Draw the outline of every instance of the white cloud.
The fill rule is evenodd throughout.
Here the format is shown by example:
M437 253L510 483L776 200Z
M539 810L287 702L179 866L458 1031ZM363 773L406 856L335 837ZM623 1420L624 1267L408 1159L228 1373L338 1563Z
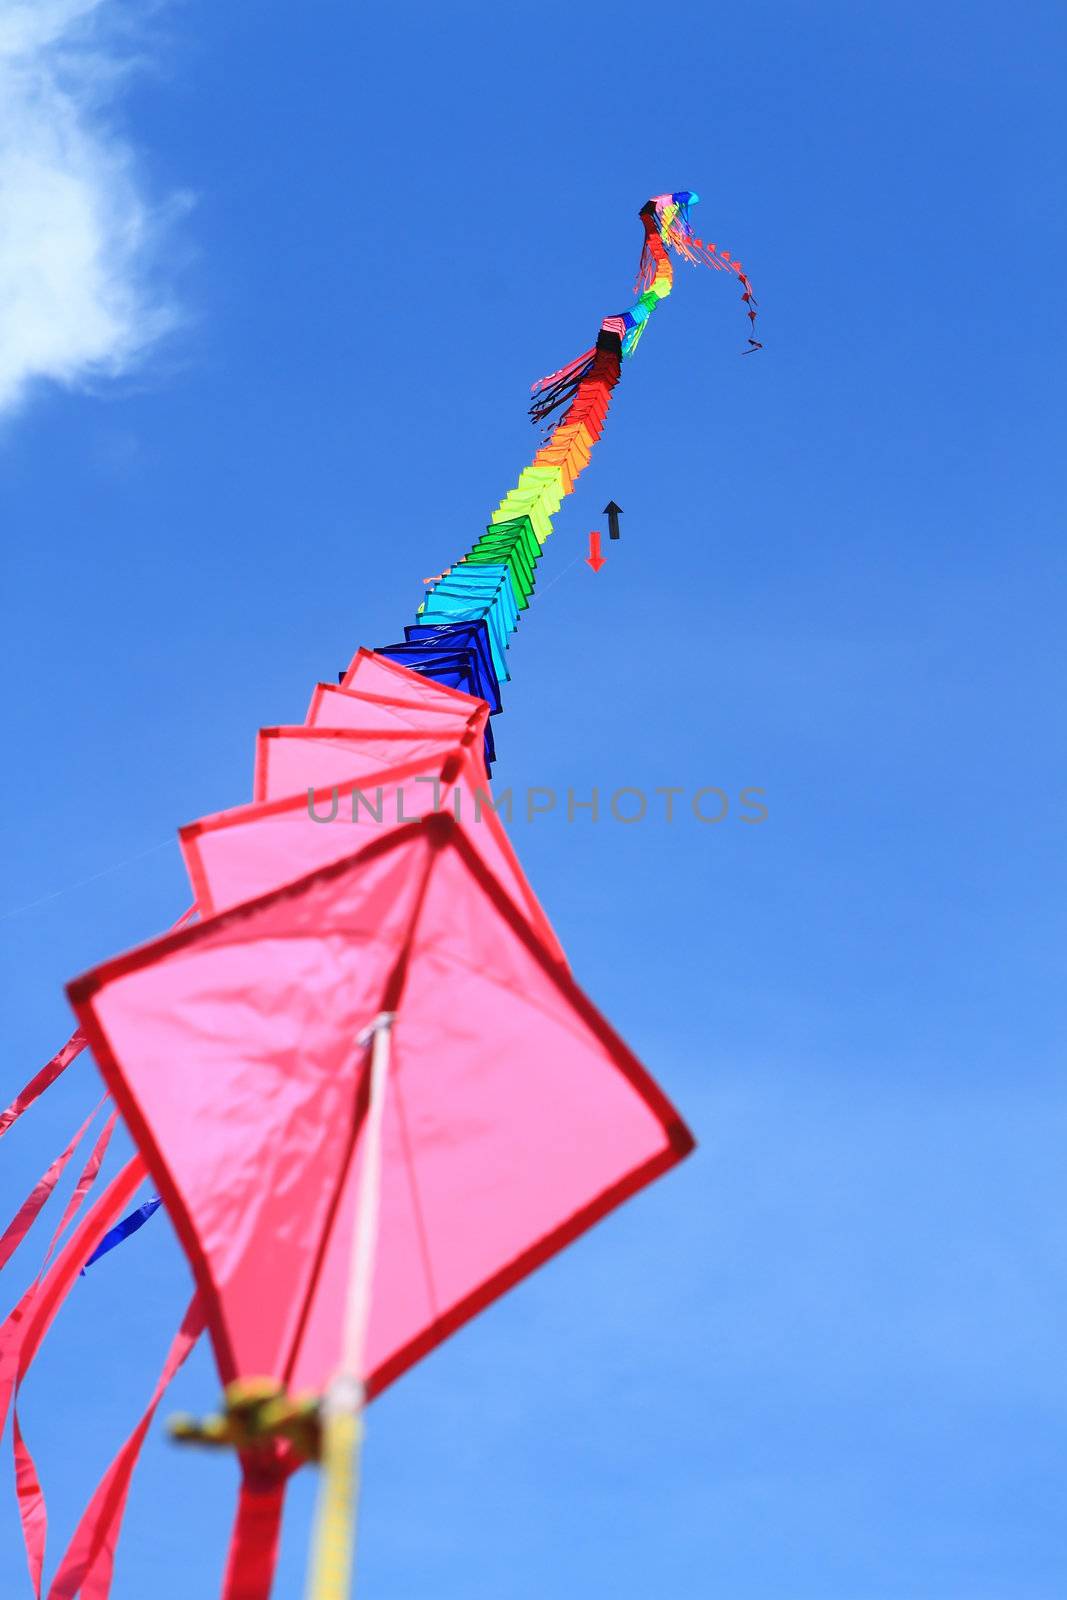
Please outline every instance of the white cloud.
M114 0L0 0L0 415L18 407L35 381L48 380L70 387L128 371L175 322L177 313L167 294L152 282L151 251L173 205L161 207L145 199L130 149L108 124L104 109L124 79L124 63L109 40L110 26L120 20Z

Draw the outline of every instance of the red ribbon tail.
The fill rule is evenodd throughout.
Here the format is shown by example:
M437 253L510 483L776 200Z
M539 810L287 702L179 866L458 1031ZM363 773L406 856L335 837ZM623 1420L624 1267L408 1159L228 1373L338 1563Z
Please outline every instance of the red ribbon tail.
M77 1030L51 1059L26 1085L11 1104L0 1116L0 1137L55 1080L86 1046L87 1040L81 1031Z
M231 1540L221 1600L269 1600L277 1558L287 1473L284 1469L268 1472L258 1472L243 1465L238 1504Z
M45 1500L33 1459L23 1439L16 1409L13 1413L13 1439L17 1503L34 1595L40 1598L47 1530L47 1513Z
M110 1592L115 1551L120 1533L133 1473L154 1415L166 1389L192 1349L205 1323L200 1297L196 1293L187 1308L145 1412L109 1466L93 1494L77 1526L48 1591L48 1600L71 1600L80 1593L82 1600L106 1600Z
M55 1158L26 1199L0 1239L0 1269L2 1269L28 1233L34 1222L55 1189L64 1170L99 1109L98 1105L72 1137L65 1150Z

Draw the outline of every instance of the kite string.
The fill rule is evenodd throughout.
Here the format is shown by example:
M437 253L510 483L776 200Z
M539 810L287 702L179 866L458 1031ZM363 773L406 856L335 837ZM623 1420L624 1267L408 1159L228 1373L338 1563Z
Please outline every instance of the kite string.
M323 1400L320 1488L307 1593L309 1600L348 1600L356 1534L365 1394L363 1379L378 1235L381 1186L382 1134L394 1012L382 1012L358 1038L361 1045L371 1042L369 1099L343 1326L341 1365Z
M87 877L68 884L56 890L47 893L33 900L0 913L0 923L95 882L122 869L127 866L139 861L173 843L173 835L132 855L101 869Z

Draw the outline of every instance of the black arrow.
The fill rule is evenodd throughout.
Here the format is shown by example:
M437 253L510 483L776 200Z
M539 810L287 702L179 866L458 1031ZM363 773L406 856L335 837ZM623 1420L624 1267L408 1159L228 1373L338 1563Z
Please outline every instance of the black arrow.
M609 517L609 536L611 540L618 540L620 536L619 523L618 519L623 509L611 499L602 512Z

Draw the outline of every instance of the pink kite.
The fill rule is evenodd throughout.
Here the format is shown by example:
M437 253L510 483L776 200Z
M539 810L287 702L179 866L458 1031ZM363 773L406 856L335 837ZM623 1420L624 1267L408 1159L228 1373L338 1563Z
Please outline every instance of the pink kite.
M368 1099L368 1051L358 1040L381 1013L395 1014L392 1070L384 1105L379 1240L363 1378L373 1393L628 1196L676 1163L693 1143L678 1114L558 962L477 848L477 836L444 812L387 833L353 855L208 921L125 954L74 982L68 991L106 1079L163 1196L198 1279L222 1379L270 1374L292 1390L325 1390L339 1366L341 1334L337 1309L344 1297Z
M365 728L373 731L398 730L449 732L458 740L469 731L479 737L484 731L489 715L487 704L480 702L472 712L467 705L435 700L425 703L400 697L395 688L390 696L342 688L337 685L318 683L314 690L306 719L308 727Z
M306 788L278 799L236 808L201 819L180 830L181 846L201 917L208 917L305 875L311 869L353 854L368 837L444 809L479 840L477 847L558 962L565 962L563 951L519 864L510 841L496 813L480 758L459 747L434 762L416 761L374 772L308 793Z
M351 780L358 782L389 766L419 762L431 773L458 744L453 733L412 730L373 731L364 728L284 726L260 729L257 741L253 799L260 802L320 789ZM466 747L479 753L481 744L465 732Z

